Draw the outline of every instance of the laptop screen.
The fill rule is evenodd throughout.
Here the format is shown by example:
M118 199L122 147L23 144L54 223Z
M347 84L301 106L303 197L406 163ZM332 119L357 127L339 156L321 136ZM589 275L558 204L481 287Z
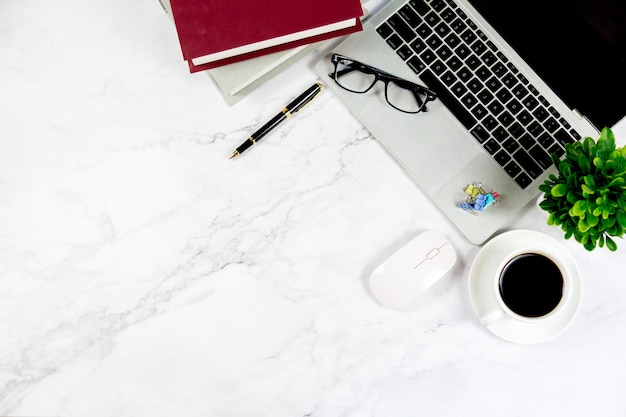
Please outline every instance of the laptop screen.
M513 2L498 0L468 0L564 101L568 106L584 115L600 130L606 126L611 127L626 115L626 0L529 0Z

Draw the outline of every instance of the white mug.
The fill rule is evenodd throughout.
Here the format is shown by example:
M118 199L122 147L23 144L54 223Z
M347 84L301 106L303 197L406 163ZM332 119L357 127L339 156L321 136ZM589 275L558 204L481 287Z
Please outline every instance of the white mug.
M493 283L492 288L493 296L497 302L491 310L482 315L480 319L482 325L489 326L505 317L509 317L519 321L531 323L545 320L558 314L566 305L570 298L571 288L570 279L571 275L565 263L554 254L547 251L543 248L526 247L522 249L518 249L506 255L500 263L492 279Z

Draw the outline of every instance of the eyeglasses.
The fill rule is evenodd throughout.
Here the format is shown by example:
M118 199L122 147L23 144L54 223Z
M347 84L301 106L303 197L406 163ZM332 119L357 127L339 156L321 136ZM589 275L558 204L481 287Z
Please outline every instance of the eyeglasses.
M332 54L331 61L334 65L334 72L329 75L339 86L348 91L361 94L369 91L379 80L385 84L385 98L389 105L400 111L413 114L428 110L425 104L438 98L435 92L425 87L393 75L381 70L339 54Z

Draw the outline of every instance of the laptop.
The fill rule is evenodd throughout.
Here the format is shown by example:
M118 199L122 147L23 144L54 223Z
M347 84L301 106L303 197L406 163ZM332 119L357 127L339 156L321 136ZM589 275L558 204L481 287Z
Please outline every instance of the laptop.
M601 128L615 125L626 113L626 3L622 0L569 0L509 2L498 0L392 0L365 23L363 31L349 36L331 51L426 87L435 92L438 98L426 104L428 110L409 115L389 105L385 97L385 86L381 81L364 94L357 94L340 87L333 78L334 65L327 55L315 65L318 75L403 168L409 176L471 243L480 245L508 223L530 202L537 199L539 186L555 169L549 154L563 155L566 144L588 136L598 138ZM497 196L497 203L471 211L464 203L473 201L468 189L477 185L483 193Z

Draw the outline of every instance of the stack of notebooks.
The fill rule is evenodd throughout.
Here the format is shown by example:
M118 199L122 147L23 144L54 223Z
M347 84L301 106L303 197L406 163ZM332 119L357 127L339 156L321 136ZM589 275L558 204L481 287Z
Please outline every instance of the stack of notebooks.
M229 104L234 103L251 89L293 60L311 51L323 41L362 30L360 17L364 14L359 0L269 0L261 2L256 0L159 0L173 18L182 52L191 72L208 70L220 87Z

